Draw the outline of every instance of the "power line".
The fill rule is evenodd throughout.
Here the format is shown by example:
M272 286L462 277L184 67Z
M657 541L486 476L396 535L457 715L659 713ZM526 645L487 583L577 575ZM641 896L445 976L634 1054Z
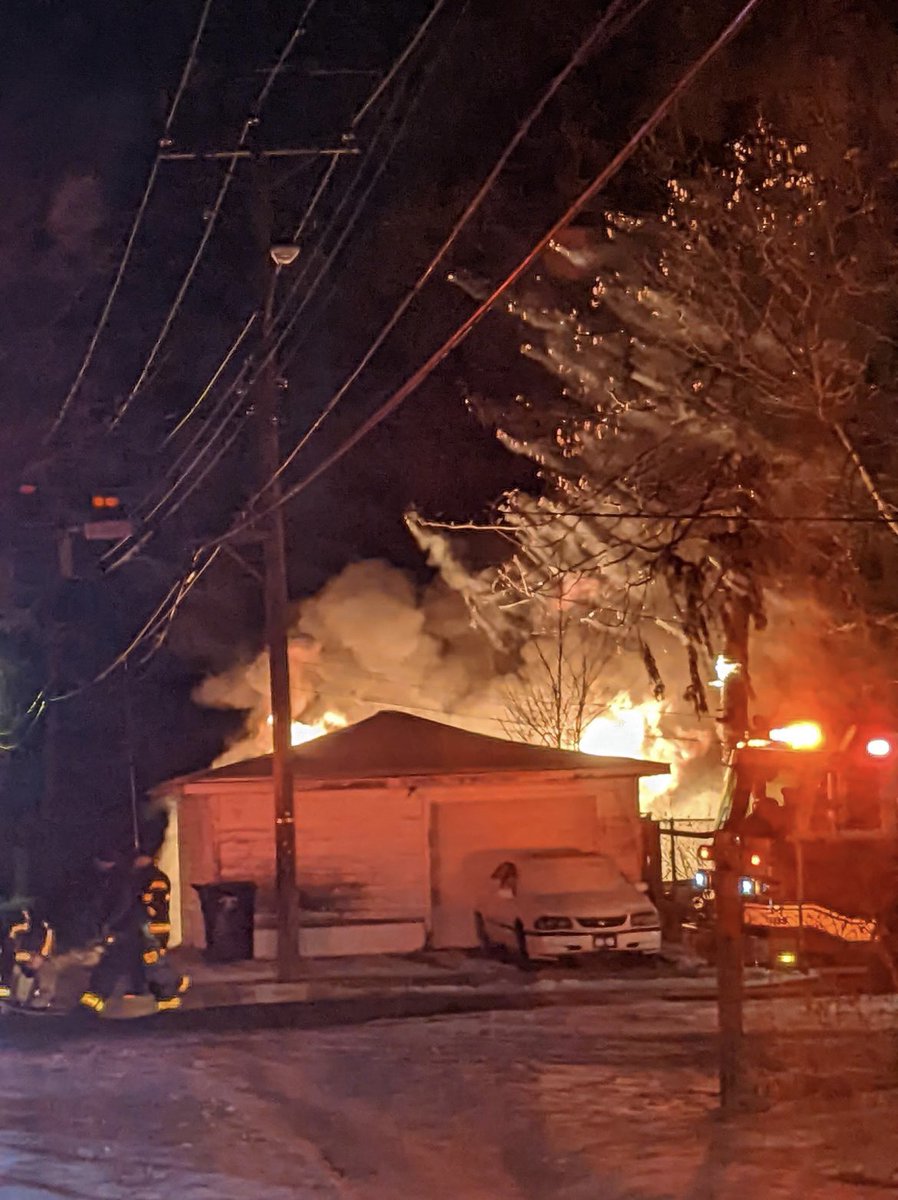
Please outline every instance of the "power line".
M201 446L204 430L197 431L169 469L166 475L171 476L189 455L193 455L167 489L159 493L151 509L143 514L142 520L147 523L153 520L184 485L225 430L244 402L245 395L251 391L262 372L275 356L280 345L305 307L358 218L370 193L390 159L405 126L404 122L381 158L372 178L359 198L336 243L296 312L273 346L266 350L251 379L246 379L253 365L251 358L246 361L217 402L209 419L217 422ZM104 557L108 570L116 569L134 556L143 546L146 536L135 541L118 558L114 557L133 539L129 536L112 547ZM178 510L197 486L196 482L164 513L163 521ZM352 195L357 178L343 196L334 215L332 225ZM225 453L223 448L203 469L201 479L205 477ZM229 439L225 449L231 445L248 418L247 412ZM362 169L377 147L381 131L370 145ZM396 98L386 120L398 109L401 97ZM228 401L237 391L236 397L226 410Z
M98 344L107 324L133 250L134 245L153 191L162 161L161 150L169 142L171 130L184 93L195 65L199 46L205 29L213 0L205 0L187 58L165 120L161 137L145 184L143 193L134 217L116 273L80 366L46 438L54 436L67 414L78 393L91 363Z
M191 567L181 579L175 582L125 649L89 682L67 692L50 698L53 702L70 698L105 680L135 652L148 639L155 638L156 642L150 653L151 657L163 642L179 608L188 594L217 556L220 547L213 547L210 552L201 549L194 554ZM355 129L396 76L445 4L446 0L438 0L430 13L374 91L356 115L351 125ZM218 368L187 416L193 415L220 378L255 318L255 313L243 328ZM268 92L292 47L316 1L310 0L293 36L269 76L257 102L257 108L263 104ZM336 169L337 158L334 154L295 234L295 241L299 238ZM145 377L167 331L165 326L141 375ZM202 249L202 243L190 269L195 271ZM204 476L221 455L222 451L204 470ZM140 384L139 380L128 399L129 404ZM370 191L370 185L361 199L363 203ZM191 492L201 480L202 476L191 486ZM168 325L174 318L174 313L170 311ZM387 154L387 159L395 145L395 140ZM123 415L123 408L117 416L116 421ZM188 279L182 291L190 284ZM187 499L188 492L179 503Z
M281 495L276 504L281 505L296 497L330 469L408 398L446 357L456 348L502 296L529 268L586 204L590 202L620 170L647 136L652 133L700 72L738 32L761 1L748 0L717 37L686 69L674 85L622 147L502 281L413 375L311 471ZM237 521L228 532L209 542L209 546L228 540L266 515L269 510L260 510Z
M464 227L478 209L512 155L561 86L597 46L602 36L610 31L608 41L619 35L647 4L649 0L639 0L613 25L624 6L625 0L615 0L565 66L553 79L534 107L518 128L494 166L417 282L405 297L364 357L285 461L278 469L276 479L301 450L327 416L336 406L386 339L416 296L425 285ZM312 298L354 225L360 211L402 132L401 127L390 148L312 284L299 307L281 332L272 354L280 347ZM440 7L439 2L397 63L406 62L410 50L417 42ZM287 303L298 290L304 280L303 275L294 282ZM371 105L366 101L353 123L353 128ZM250 505L258 501L270 483L251 499ZM395 77L395 69L387 75Z
M304 31L304 25L318 0L309 0L297 26L275 65L270 72L250 116L244 126L236 148L227 154L217 156L230 158L229 166L191 265L142 372L125 402L116 415L113 426L117 425L144 382L155 358L172 324L204 251L233 177L237 159L249 155L243 147L251 127L257 123L258 115L277 77L296 42ZM436 0L435 4L387 72L372 91L351 122L350 130L356 129L392 82L424 37L435 19L446 4L446 0ZM292 239L297 242L336 169L340 157L350 151L345 148L329 152L331 160ZM174 158L174 154L169 153L163 157Z
M195 414L202 405L217 383L219 379L255 322L258 316L258 312L252 312L246 321L219 364L193 404L165 438L162 444L163 447L169 443Z
M357 111L350 122L348 140L390 85L423 39L434 20L445 6L446 0L436 0L435 4L403 49ZM298 244L318 205L333 177L342 156L334 154L329 157L329 161L293 233L292 242ZM233 348L216 370L201 394L200 404L214 385L232 353ZM166 438L166 443L176 434L193 413L198 405L194 405L191 409ZM323 240L342 210L342 205L333 215L321 239ZM281 306L280 318L298 288L295 282L287 301ZM256 317L255 312L249 319L237 340L241 340ZM356 179L363 173L367 160L363 159L356 174Z
M109 678L118 668L124 664L146 639L156 634L164 623L170 624L179 608L189 593L217 557L217 547L201 562L203 551L198 551L194 554L191 566L183 577L176 580L127 646L111 662L88 681L64 692L46 698L48 703L65 701L76 697Z
M319 0L308 0L298 22L269 72L250 112L243 124L234 149L230 152L228 165L212 207L206 218L203 231L193 256L146 361L128 395L116 414L111 427L115 428L120 422L144 384L160 350L175 320L214 230L223 204L235 175L238 162L251 130L258 124L261 111L284 64L305 31L305 23Z
M614 26L615 21L625 7L626 0L614 0L562 69L552 80L515 132L503 151L435 254L339 389L329 400L310 427L279 466L278 477L285 471L345 396L395 328L412 303L428 282L465 227L478 210L515 152L558 91L574 71L582 65L607 33L606 44L617 38L646 6L650 0L637 0Z
M644 510L545 509L541 507L531 515L534 519L543 516L551 520L560 517L577 517L615 520L632 519L669 522L712 522L729 521L747 524L837 524L878 525L887 524L887 518L883 516L836 515L778 514L765 515L745 514L736 512L696 513L653 512ZM457 523L418 519L423 527L447 529L459 531L512 531L529 522Z
M407 108L402 121L350 216L298 308L280 331L276 342L259 368L260 373L278 352L317 290L352 231L371 192L388 164L420 97L427 79L432 74L448 45L448 37L432 61L425 77ZM437 0L432 9L376 88L357 112L350 124L350 132L356 130L370 111L374 100L382 96L388 83L393 81L422 41L433 21L445 5L445 0ZM352 191L363 174L369 158L373 157L375 141L371 140L365 160L340 201L319 241L323 245L352 196ZM304 282L309 269L303 264L300 273L294 280L276 319L280 321ZM401 97L397 98L381 123L374 139L379 138L388 120L395 112ZM457 14L453 32L468 6L467 0ZM293 240L298 241L299 229Z
M445 6L446 0L437 0L413 36L359 110L352 123L353 129L360 124L370 110L377 102L393 81L426 35L433 22Z
M372 175L360 196L302 301L273 344L266 350L251 379L247 380L247 374L253 365L252 358L248 359L217 402L209 419L214 420L224 412L204 444L166 490L158 494L157 501L142 518L146 523L158 514L183 485L222 433L243 402L244 395L251 390L262 373L275 356L317 290L339 251L354 228L371 192L391 159L426 84L446 48L445 42L440 53L431 63L390 142L382 152ZM350 200L370 161L374 160L381 138L404 99L400 93L386 111L354 177L343 194L319 240L324 242ZM140 551L150 533L134 541L129 536L112 547L104 557L108 570L114 570ZM298 240L332 177L336 164L335 158L325 171L294 234L294 243ZM437 0L429 18L421 25L386 75L392 80L396 77L396 64L408 62L411 49L420 44L423 30L444 5L444 0ZM169 477L198 445L204 431L198 431L168 470ZM227 443L203 469L201 478L205 478L235 439L247 418L245 415ZM278 317L282 317L306 276L306 268L294 282L287 297L281 305ZM164 515L163 520L176 511L196 488L197 480ZM357 127L362 115L371 110L367 99L351 122L351 128ZM221 363L200 396L205 396L222 369ZM225 413L225 406L236 389L240 389L237 398ZM384 89L378 84L377 93L382 96ZM467 9L466 3L459 15Z

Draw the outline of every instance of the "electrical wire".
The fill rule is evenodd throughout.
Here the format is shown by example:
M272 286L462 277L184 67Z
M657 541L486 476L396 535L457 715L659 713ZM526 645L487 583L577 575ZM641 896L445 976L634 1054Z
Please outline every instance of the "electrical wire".
M521 277L586 204L590 202L622 168L646 137L650 135L702 70L735 36L762 0L748 0L735 16L705 50L692 62L628 140L510 272L450 336L398 389L311 471L279 496L267 509L249 513L241 518L223 535L206 543L206 547L221 544L303 492L340 460L407 399L429 376L438 365L456 348L510 287Z
M168 487L158 493L152 507L141 515L142 524L147 525L168 505L203 460L245 401L246 394L251 391L262 372L272 360L277 350L268 350L249 382L247 377L253 362L249 358L215 405L209 419L217 423L200 446L205 431L201 429L197 431L166 473L167 478L189 459ZM114 545L103 555L102 562L106 571L115 570L129 561L142 549L147 539L147 534L135 540L131 534ZM398 134L379 163L373 178L359 199L349 219L345 224L336 249L341 245L357 220L371 190L388 162L398 138ZM180 508L183 502L196 488L195 484L164 513L163 521ZM224 449L202 471L201 479L206 477L211 469L222 457ZM316 287L333 257L333 252L328 257L313 286ZM227 442L229 448L248 417L248 413ZM351 187L344 195L336 213L341 212L352 191ZM378 144L376 138L368 149L371 157ZM227 403L236 391L236 397L225 412ZM399 97L393 107L398 108ZM306 292L305 304L310 293Z
M436 17L445 5L446 0L437 0L428 15L355 114L349 126L350 136L355 131L418 46ZM294 244L298 244L318 205L336 171L342 156L331 155L327 166L300 219L291 239ZM163 441L163 446L169 442L192 416L214 386L232 354L235 347L245 335L249 326L256 318L255 312L244 327L235 344L216 369L195 403ZM332 227L338 214L333 214L327 230ZM365 165L364 160L356 175L361 175Z
M326 256L318 273L299 306L257 366L251 380L243 385L252 362L248 359L214 407L209 420L217 420L235 389L240 389L237 398L211 432L206 441L164 492L159 491L151 509L142 515L143 523L149 522L164 508L202 461L242 404L246 393L252 390L263 371L274 360L279 348L312 298L346 240L354 228L374 187L382 175L403 135L426 83L442 56L442 52L431 63L389 144L381 154L373 173L348 218L341 224L339 238ZM385 113L356 173L331 216L321 240L335 227L370 162L374 160L383 134L402 103L403 97L399 93ZM106 570L114 570L133 558L144 546L149 535L145 534L136 540L130 535L114 545L103 557ZM312 196L294 235L294 241L298 240L333 174L337 161L335 155ZM204 466L201 476L164 515L163 521L175 512L221 458L239 433L239 426L212 460ZM166 473L168 477L185 461L196 447L203 434L201 429L191 440ZM421 43L421 26L396 61L408 62L410 48ZM306 276L302 273L278 311L281 317ZM353 129L359 123L360 115L370 111L371 106L367 100L352 121ZM205 396L221 372L221 364L200 395ZM442 6L442 0L438 0L429 16L433 18ZM395 63L387 74L392 80L396 77ZM382 95L384 89L378 85L378 94Z
M180 310L215 228L224 202L236 173L237 165L251 131L258 124L261 111L284 64L305 31L305 23L319 0L308 0L298 22L269 72L249 114L243 124L234 149L229 158L227 167L214 202L206 217L202 234L190 263L148 356L133 386L112 421L111 428L117 427L143 386Z
M751 525L784 524L794 523L805 524L841 524L878 525L887 524L884 516L863 516L850 514L829 516L824 515L788 514L755 515L735 512L693 513L654 512L646 510L623 511L579 509L545 509L540 507L531 515L535 518L545 516L548 523L558 517L585 517L610 520L632 519L671 522L710 522L731 521ZM419 519L419 523L426 528L438 528L461 531L511 531L519 527L515 522L497 522L484 524L443 522Z
M429 281L466 226L479 209L516 151L553 98L567 80L605 40L606 46L621 34L651 0L636 0L615 25L615 21L625 8L627 0L614 0L562 69L554 77L521 123L454 225L415 283L408 291L360 360L277 469L275 479L283 474L338 405L380 349L413 302Z
M169 139L172 127L187 85L195 67L198 50L205 29L213 0L205 0L183 70L163 126L162 135L144 187L143 193L131 225L124 249L110 288L82 362L47 436L47 441L54 436L64 420L79 391L91 363L98 344L107 324L134 247L135 242L156 183L162 160L160 152Z
M200 550L194 554L191 567L184 577L175 582L125 649L90 681L64 693L49 697L49 701L56 702L72 698L105 680L121 666L148 640L154 639L154 644L141 661L142 666L155 654L164 642L176 614L186 597L218 555L220 546ZM391 68L353 119L352 128L356 127L384 92L425 35L431 24L445 4L445 0L437 0L436 4ZM189 412L172 433L177 432L205 400L220 378L256 317L253 313ZM294 235L297 242L336 170L337 156L333 156ZM269 77L258 102L259 106L263 103L277 74L301 31L302 25L317 1L310 0L294 35ZM201 477L193 482L193 490L233 441L235 433L213 462L207 465ZM144 377L158 351L165 334L165 326L142 373ZM370 184L362 199L363 204L370 191ZM195 257L191 270L195 270L199 255ZM128 401L136 394L140 379ZM124 414L121 409L116 420ZM188 492L179 503L187 499Z
M327 256L312 284L306 291L298 308L285 325L281 326L279 334L259 368L259 374L273 361L305 310L355 226L370 194L389 162L423 91L427 79L432 74L446 50L450 39L446 38L439 53L435 56L408 107L401 123L352 213L347 221L342 224L339 237ZM399 70L409 59L444 6L444 0L438 0L382 80L357 112L350 124L350 131L354 133L370 110L375 99L383 95L387 84L396 78ZM336 226L352 195L352 189L362 176L368 161L364 161L331 217L320 241L323 245L330 231ZM307 261L293 282L279 310L278 324L301 288L311 267L311 259ZM400 97L381 122L374 139L370 142L366 160L372 156L375 140L380 137L388 120L392 117ZM458 12L453 31L468 8L467 1ZM298 241L299 229L293 240Z
M196 413L212 391L258 317L258 312L253 311L247 319L242 328L214 372L189 409L164 439L161 447L168 445L172 440Z
M305 290L300 302L286 323L282 325L274 342L257 370L257 378L269 364L277 359L281 348L316 295L321 284L330 271L336 259L354 230L372 192L389 164L394 152L404 135L408 122L416 107L416 101L421 95L420 91L408 107L388 146L380 158L371 177L356 202L346 221L341 225L339 235L323 260L314 278ZM292 302L305 280L305 273L293 282L283 306L282 311ZM351 196L351 191L347 191L338 207L337 217L342 212ZM402 97L397 97L393 110L397 110Z
M144 641L158 632L163 621L170 623L187 596L217 556L218 548L214 548L201 563L204 550L195 551L190 568L185 575L175 581L125 649L88 681L64 692L46 697L48 703L65 701L77 697L107 679L130 658Z
M415 33L357 113L352 123L352 129L358 126L391 84L426 35L434 21L445 6L447 0L437 0Z

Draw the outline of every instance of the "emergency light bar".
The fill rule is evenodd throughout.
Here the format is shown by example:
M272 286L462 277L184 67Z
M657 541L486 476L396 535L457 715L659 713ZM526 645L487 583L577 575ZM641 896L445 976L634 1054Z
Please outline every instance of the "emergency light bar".
M797 721L782 727L770 730L770 740L785 745L794 750L816 750L823 744L824 738L821 726L813 721Z

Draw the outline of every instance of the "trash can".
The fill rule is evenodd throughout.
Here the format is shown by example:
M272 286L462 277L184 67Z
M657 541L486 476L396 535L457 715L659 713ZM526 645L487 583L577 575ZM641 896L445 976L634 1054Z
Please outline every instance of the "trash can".
M204 922L206 942L206 956L210 961L225 962L248 960L254 958L254 915L256 884L249 881L228 881L216 883L193 885L199 896Z

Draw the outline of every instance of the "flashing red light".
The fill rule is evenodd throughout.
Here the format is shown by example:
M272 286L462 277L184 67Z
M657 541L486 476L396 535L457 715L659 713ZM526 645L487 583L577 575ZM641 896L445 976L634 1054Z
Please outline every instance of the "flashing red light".
M98 509L117 509L120 505L120 501L118 497L113 495L97 494L92 496L91 503L93 508Z
M873 737L866 744L866 751L869 756L876 758L886 758L892 753L892 745L886 738L880 737Z
M37 486L30 483L24 483L18 486L18 491L20 495L33 495L37 493Z

